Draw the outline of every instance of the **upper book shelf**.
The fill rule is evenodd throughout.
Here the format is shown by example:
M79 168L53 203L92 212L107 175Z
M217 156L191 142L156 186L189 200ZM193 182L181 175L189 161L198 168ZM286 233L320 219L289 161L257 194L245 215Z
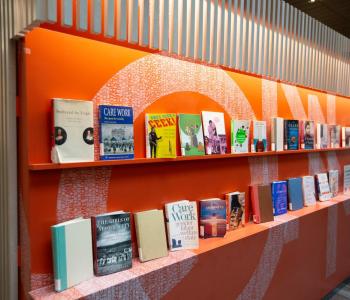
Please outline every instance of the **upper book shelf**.
M232 154L221 154L198 156L181 156L174 158L140 158L124 160L102 160L90 162L68 163L64 163L60 164L56 163L41 163L29 164L29 170L34 171L49 170L72 169L78 168L101 167L108 166L129 165L148 164L171 163L186 161L216 160L221 159L230 159L246 157L250 157L284 155L312 153L324 152L339 151L345 151L350 150L350 148L327 148L329 149L297 150L272 151L260 152L255 152Z

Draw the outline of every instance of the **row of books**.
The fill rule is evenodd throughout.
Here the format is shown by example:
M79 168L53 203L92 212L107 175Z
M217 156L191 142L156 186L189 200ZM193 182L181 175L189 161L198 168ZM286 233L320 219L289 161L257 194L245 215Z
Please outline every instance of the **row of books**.
M316 200L327 201L338 194L339 184L339 170L331 170L327 173L323 173L264 184L250 186L250 201L247 206L244 192L234 192L225 194L224 199L214 198L199 201L199 225L196 201L183 200L165 204L165 217L162 208L134 213L134 219L139 259L143 262L167 256L168 250L173 251L198 248L199 238L224 237L227 231L236 229L251 221L258 223L273 221L275 216L287 213L287 210L298 210L306 206L316 205ZM94 274L98 276L110 274L131 268L133 255L131 233L131 213L122 211L97 215L87 219L79 218L55 225L51 227L55 285L55 291L61 291L91 278ZM350 164L344 167L344 193L350 193Z
M179 131L181 155L186 156L218 154L224 154L228 152L227 138L225 126L224 113L220 112L203 111L199 114L151 113L145 115L146 158L176 158L177 142L177 126ZM252 120L231 120L231 153L263 152L269 149L276 151L306 149L320 149L344 147L350 147L350 127L343 127L339 125L317 124L313 121L286 120L276 117L271 119L271 138L270 145L268 145L266 121ZM94 126L93 103L89 101L58 99L53 99L53 116L52 161L56 163L94 161ZM131 107L100 105L98 109L100 160L130 159L134 158L134 144L133 111Z

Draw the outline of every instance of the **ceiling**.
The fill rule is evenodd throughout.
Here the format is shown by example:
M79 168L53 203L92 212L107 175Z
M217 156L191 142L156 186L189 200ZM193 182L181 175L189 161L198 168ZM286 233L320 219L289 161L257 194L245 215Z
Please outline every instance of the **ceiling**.
M317 0L313 3L310 3L309 0L284 0L288 3L299 9L307 14L323 23L349 38L350 38L350 0Z

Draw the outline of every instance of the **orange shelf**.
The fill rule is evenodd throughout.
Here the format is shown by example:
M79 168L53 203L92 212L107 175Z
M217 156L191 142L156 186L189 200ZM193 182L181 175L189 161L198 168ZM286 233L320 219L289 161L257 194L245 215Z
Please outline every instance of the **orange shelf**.
M67 163L60 164L48 163L41 163L29 164L29 170L33 171L52 170L69 169L80 168L101 167L108 166L129 165L148 164L171 163L186 161L214 160L221 159L232 159L234 158L266 156L298 154L313 153L323 152L338 151L345 151L350 150L350 148L333 148L329 149L301 150L272 151L253 153L228 154L216 155L192 156L180 156L176 158L163 158L159 159L143 158L139 158L127 160L103 160L91 162Z

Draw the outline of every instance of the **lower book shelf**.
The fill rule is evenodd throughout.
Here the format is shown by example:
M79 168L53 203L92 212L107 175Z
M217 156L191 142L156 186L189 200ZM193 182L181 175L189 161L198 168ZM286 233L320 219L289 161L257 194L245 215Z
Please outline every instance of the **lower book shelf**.
M87 281L81 283L60 293L54 291L53 286L49 286L31 291L30 295L32 299L121 299L139 299L137 298L147 299L160 298L164 296L174 288L191 272L195 265L200 265L206 263L200 259L205 256L222 255L220 249L244 240L249 240L253 237L256 239L264 239L271 230L275 230L282 232L282 236L287 240L293 239L295 234L295 227L298 227L300 220L308 215L321 211L330 207L335 207L341 203L350 204L350 196L340 195L328 201L324 202L317 202L316 206L306 207L297 211L290 211L286 214L274 217L274 221L265 223L257 224L248 223L245 227L227 233L224 238L219 238L201 239L199 248L195 250L186 250L170 252L167 257L162 258L142 263L137 259L133 259L133 266L131 269L109 275L99 277L95 277ZM199 271L200 276L206 276L200 269ZM251 242L255 242L253 238ZM201 264L197 263L201 260Z

